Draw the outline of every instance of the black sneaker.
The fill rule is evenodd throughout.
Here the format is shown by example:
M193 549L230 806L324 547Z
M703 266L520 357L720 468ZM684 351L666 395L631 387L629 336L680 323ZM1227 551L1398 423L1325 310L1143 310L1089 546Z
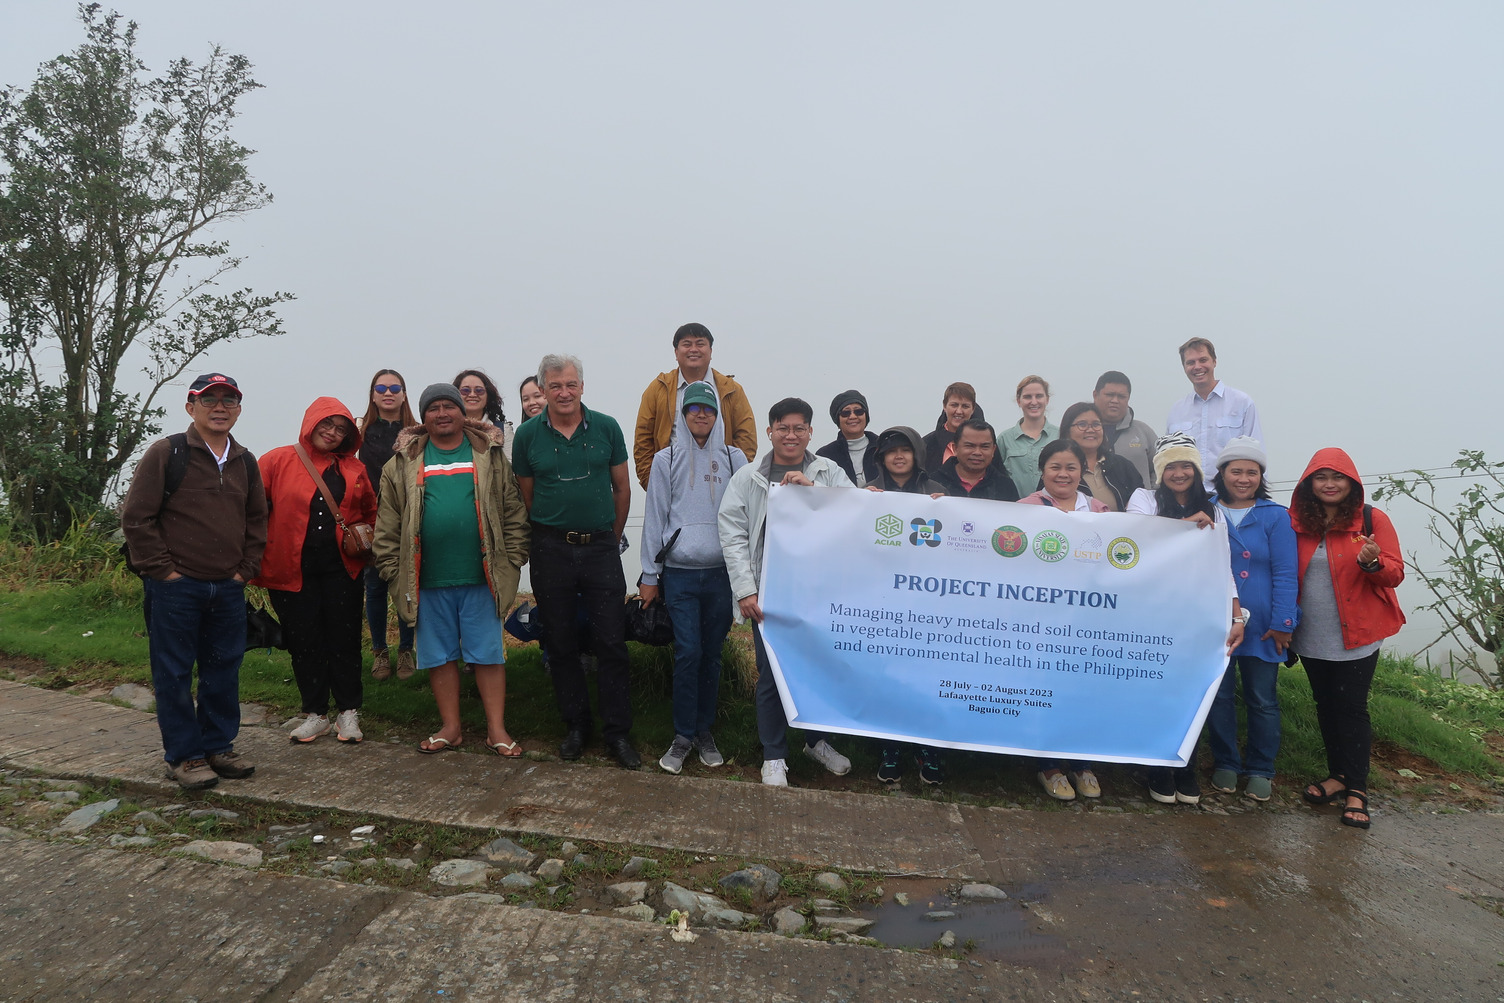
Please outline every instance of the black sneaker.
M901 761L896 748L882 747L880 757L880 763L877 773L878 779L885 783L894 784L900 780L902 773Z
M1156 802L1168 804L1173 804L1177 802L1174 771L1167 767L1149 767L1148 772L1148 784L1150 797Z
M946 774L940 753L936 750L921 746L918 756L920 768L920 777L923 783L930 785L939 785L945 782Z
M212 754L207 757L207 765L220 777L231 779L246 779L255 773L255 766L238 753L232 750L224 753Z
M1201 798L1201 791L1194 767L1174 770L1174 780L1175 800L1181 803L1190 804L1198 804Z

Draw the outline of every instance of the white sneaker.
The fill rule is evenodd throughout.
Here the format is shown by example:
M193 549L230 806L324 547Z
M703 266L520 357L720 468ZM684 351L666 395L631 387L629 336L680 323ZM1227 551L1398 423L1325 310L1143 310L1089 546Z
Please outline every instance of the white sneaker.
M290 740L294 742L305 743L311 742L330 731L330 723L327 716L319 714L309 714L302 724L289 733Z
M787 778L787 769L785 760L778 759L764 761L761 769L762 783L769 786L784 787L789 786Z
M850 760L839 753L830 746L826 740L822 739L813 746L806 745L804 749L805 754L813 758L834 775L843 776L850 772L851 766Z
M358 710L351 709L339 712L336 721L337 738L340 742L355 743L362 741L363 735L359 725Z

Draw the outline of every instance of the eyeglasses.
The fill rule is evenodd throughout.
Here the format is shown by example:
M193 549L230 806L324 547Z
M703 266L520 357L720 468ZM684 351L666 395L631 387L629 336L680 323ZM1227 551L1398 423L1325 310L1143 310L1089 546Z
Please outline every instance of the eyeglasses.
M235 397L205 397L201 396L196 401L205 408L212 409L223 406L227 410L236 410L241 406L241 402L239 398Z
M715 408L709 406L697 404L690 404L684 408L684 413L689 416L708 415L714 416L718 413Z
M852 407L841 410L839 413L839 418L858 417L866 416L866 409L861 407Z
M1072 423L1071 428L1080 431L1090 431L1094 430L1099 431L1104 427L1102 421L1079 421Z
M315 431L343 431L348 423L342 418L327 418L317 423L315 427Z
M771 433L775 436L797 436L808 435L811 431L810 426L806 425L789 426L783 425L776 425L771 428Z
M1102 392L1101 395L1104 399L1114 401L1126 401L1130 399L1130 395L1126 393Z
M400 384L377 384L372 387L374 392L380 394L385 394L390 393L394 394L403 393L404 387Z
M471 388L467 387L458 388L460 394L465 397L476 396L483 396L487 393L484 387Z

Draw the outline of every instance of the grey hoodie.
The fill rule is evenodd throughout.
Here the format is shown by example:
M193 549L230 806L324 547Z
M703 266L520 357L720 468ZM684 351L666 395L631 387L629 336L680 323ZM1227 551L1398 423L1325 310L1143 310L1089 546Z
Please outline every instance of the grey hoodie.
M749 462L741 450L724 442L724 437L713 428L703 448L696 443L680 413L670 445L658 451L652 459L647 488L647 500L640 554L643 585L659 585L660 565L656 557L678 530L679 534L662 562L672 567L698 569L721 566L725 563L717 526L718 510L732 473Z

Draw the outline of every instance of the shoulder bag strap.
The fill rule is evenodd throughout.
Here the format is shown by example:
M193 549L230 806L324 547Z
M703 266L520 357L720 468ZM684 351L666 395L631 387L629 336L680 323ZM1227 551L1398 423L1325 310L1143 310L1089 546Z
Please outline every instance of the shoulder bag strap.
M338 505L322 477L315 467L301 443L295 443L294 450L317 486L340 529L345 532L346 526Z

